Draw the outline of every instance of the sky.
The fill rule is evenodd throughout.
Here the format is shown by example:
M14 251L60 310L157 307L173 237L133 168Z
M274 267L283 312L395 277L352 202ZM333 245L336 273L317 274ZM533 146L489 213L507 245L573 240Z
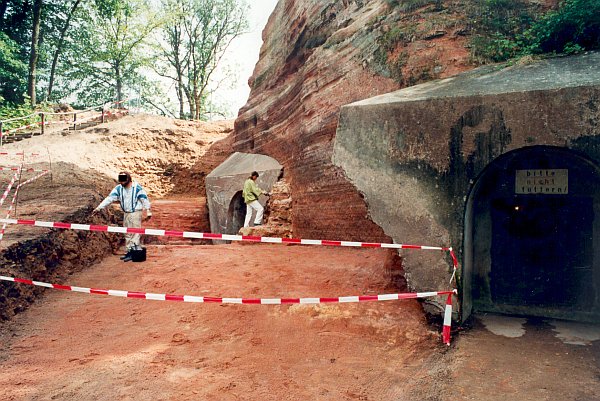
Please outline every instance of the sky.
M247 101L250 90L248 84L248 80L252 74L256 63L258 61L260 48L262 44L262 32L278 0L247 0L250 10L248 15L249 25L249 32L237 38L232 42L225 55L220 68L220 74L224 74L227 69L233 69L237 72L234 75L235 79L231 83L232 88L227 88L225 83L219 88L218 92L213 95L212 102L225 108L230 117L237 117L238 111ZM217 118L223 117L213 116Z

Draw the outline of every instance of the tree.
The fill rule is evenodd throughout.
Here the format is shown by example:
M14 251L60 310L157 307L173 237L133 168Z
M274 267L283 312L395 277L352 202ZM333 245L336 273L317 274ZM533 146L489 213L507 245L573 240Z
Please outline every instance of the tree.
M193 119L199 119L204 117L206 99L209 94L209 86L219 63L232 40L244 33L248 25L246 17L247 6L243 1L233 0L163 0L163 7L169 12L169 17L162 31L164 44L161 49L161 54L166 60L171 70L171 74L162 71L162 75L174 80L177 86L177 93L181 117L183 117L184 95L189 107L189 116Z
M27 67L24 62L19 59L19 46L5 34L0 31L0 97L11 102L17 102L21 100L22 91L25 87L23 78L27 71Z
M80 100L86 103L93 103L113 98L122 101L125 87L135 85L139 80L141 67L149 65L151 61L145 48L148 35L162 23L152 12L148 0L97 0L83 7L80 11L82 18L73 28L72 42L66 48L64 66L60 71L62 84L69 87L73 92L77 93Z
M30 99L32 105L36 105L36 70L38 58L39 56L38 51L40 36L40 27L42 7L42 0L35 0L33 11L33 21L30 53L28 75L28 86L27 93Z
M65 44L65 40L68 29L70 28L71 22L82 0L74 0L64 23L60 29L60 33L58 41L55 49L53 55L52 64L50 70L49 80L47 94L47 99L51 99L54 83L55 75L59 57L64 49Z

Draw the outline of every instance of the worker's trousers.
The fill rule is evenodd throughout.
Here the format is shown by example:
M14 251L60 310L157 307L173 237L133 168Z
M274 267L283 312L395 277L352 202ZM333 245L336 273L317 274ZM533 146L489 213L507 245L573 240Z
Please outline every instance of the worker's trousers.
M262 224L263 216L264 212L264 208L257 199L256 200L246 204L247 207L245 220L244 227L249 227L250 222L253 212L256 211L256 216L254 220L254 225L258 225Z
M124 216L123 227L142 228L142 210L131 213L125 213ZM136 233L126 233L125 235L126 245L126 249L128 253L130 250L141 249L140 244L141 235Z

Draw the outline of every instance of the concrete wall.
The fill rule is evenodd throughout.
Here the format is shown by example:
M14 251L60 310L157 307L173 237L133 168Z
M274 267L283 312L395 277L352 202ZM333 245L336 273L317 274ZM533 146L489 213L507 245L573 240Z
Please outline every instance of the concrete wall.
M206 178L206 191L210 222L211 233L237 234L237 229L229 223L236 205L231 202L240 198L239 194L243 189L244 182L254 170L260 174L256 182L259 187L266 191L270 191L273 185L281 174L282 166L274 159L268 156L236 152L209 174ZM261 196L260 202L264 205L267 197Z
M462 262L464 215L467 198L478 176L489 163L504 153L527 146L548 145L574 149L600 164L600 68L600 52L582 56L542 61L534 64L500 69L496 66L483 68L449 79L428 83L348 105L342 108L334 148L333 163L344 170L350 180L365 197L371 218L396 242L430 245L450 245L457 249ZM451 272L448 257L440 253L420 251L403 251L405 269L409 286L416 290L435 290L447 288Z

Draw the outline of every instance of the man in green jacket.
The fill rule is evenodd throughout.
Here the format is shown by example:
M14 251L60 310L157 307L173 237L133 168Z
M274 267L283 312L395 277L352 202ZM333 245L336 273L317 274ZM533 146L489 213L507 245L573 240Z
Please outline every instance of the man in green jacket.
M247 206L246 216L245 218L244 227L249 227L250 222L254 209L257 213L254 222L254 227L262 224L264 208L258 200L260 195L263 194L270 197L269 193L259 188L256 183L256 180L259 176L258 172L253 171L250 177L245 181L242 195Z

